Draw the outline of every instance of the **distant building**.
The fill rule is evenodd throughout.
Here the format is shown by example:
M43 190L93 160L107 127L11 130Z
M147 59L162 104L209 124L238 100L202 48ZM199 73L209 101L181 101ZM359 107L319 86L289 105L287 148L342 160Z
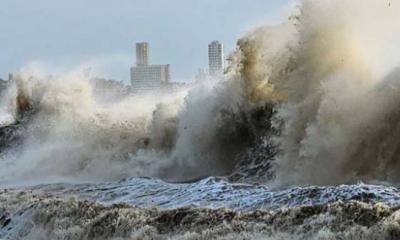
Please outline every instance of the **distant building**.
M169 84L170 78L170 70L169 65L150 65L148 66L135 66L131 68L131 84L134 89L143 89L141 90L152 89L162 87Z
M174 83L170 83L168 89L167 87L168 92L175 92L179 91L188 87L190 87L190 84L189 83L179 82L172 82Z
M9 73L8 77L8 81L10 81L10 83L13 79L14 78L12 73Z
M0 78L0 95L4 93L7 88L9 84L9 82Z
M148 66L149 64L149 52L148 43L146 42L142 42L140 43L136 43L136 66Z
M217 41L212 41L208 46L209 66L209 71L210 75L215 75L223 72L224 66L224 53L223 44L222 44Z
M90 78L90 81L92 85L94 95L97 100L105 100L105 102L109 103L113 101L118 101L125 97L129 95L130 91L129 87L124 85L123 81L118 81L114 80L95 77L96 78Z
M195 76L195 80L196 82L200 82L204 81L208 78L208 74L206 70L201 68L199 68L197 74Z
M149 90L154 89L161 88L168 85L170 81L170 65L149 65L149 51L148 42L136 43L136 66L131 67L131 84L133 90Z

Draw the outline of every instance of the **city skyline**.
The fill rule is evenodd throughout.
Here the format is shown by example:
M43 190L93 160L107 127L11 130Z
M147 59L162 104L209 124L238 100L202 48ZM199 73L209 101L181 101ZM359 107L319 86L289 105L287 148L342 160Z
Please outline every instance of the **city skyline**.
M135 52L136 60L135 64L131 68L130 85L134 91L143 91L167 88L174 84L171 80L170 68L170 64L155 65L150 62L151 53L151 48L148 42L137 42L135 45ZM215 40L208 44L208 69L203 76L197 74L195 77L195 81L201 81L210 76L215 76L223 73L225 67L224 44L216 40Z
M152 0L146 2L122 0L117 5L108 0L64 1L34 0L34 4L26 4L21 0L3 0L0 4L0 31L4 33L0 39L0 77L6 78L9 72L14 72L29 63L34 63L44 66L52 71L66 71L81 65L90 65L98 75L119 80L129 83L129 68L133 65L135 60L132 52L132 45L136 42L147 41L152 47L152 63L159 64L167 62L171 64L173 80L181 81L193 78L199 68L203 68L208 65L207 46L212 40L217 39L224 43L227 55L234 49L237 39L247 30L256 25L266 22L274 22L283 17L289 1L267 1L257 0L251 4L242 0L225 1L197 0L192 1L174 0L170 1ZM199 13L208 12L207 17Z

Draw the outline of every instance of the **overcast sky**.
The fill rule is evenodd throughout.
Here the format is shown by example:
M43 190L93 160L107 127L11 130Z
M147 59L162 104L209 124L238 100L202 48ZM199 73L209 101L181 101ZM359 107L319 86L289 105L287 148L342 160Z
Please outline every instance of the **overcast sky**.
M207 67L207 44L213 40L219 40L225 44L227 53L232 50L238 37L245 31L264 22L276 22L283 17L288 5L288 0L0 0L0 78L5 78L9 72L13 72L32 62L44 65L49 69L70 69L82 64L92 65L99 75L129 82L129 68L134 62L134 43L138 41L148 41L150 45L150 62L157 64L171 63L172 79L180 81L192 78L199 68Z

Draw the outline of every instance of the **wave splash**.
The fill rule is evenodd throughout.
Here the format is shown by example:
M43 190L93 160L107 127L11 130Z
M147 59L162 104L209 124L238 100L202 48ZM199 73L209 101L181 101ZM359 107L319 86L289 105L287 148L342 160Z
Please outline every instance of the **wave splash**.
M14 122L2 128L2 142L12 145L3 150L1 177L3 183L33 183L37 182L117 180L125 177L138 176L160 177L172 181L188 180L209 175L221 175L229 173L235 164L235 157L253 143L259 134L256 130L265 127L258 121L266 115L263 107L255 106L250 110L244 110L244 101L236 81L221 79L188 87L172 94L160 91L131 96L109 103L99 100L102 96L97 96L90 81L77 71L63 76L49 77L44 74L37 73L37 69L25 69L17 75L13 84L8 90L4 101ZM155 100L154 93L158 96Z
M1 182L78 180L113 180L131 176L159 177L173 181L185 181L207 176L230 174L259 181L269 180L275 186L302 184L333 184L372 180L398 182L400 178L397 173L400 168L399 114L400 48L400 26L396 23L400 12L400 3L355 0L350 2L303 0L295 8L287 21L276 26L263 26L246 33L238 42L236 51L231 54L229 67L223 77L188 87L174 94L157 93L158 98L154 100L155 93L130 96L109 104L97 100L90 81L77 72L55 77L47 77L33 69L22 70L4 98L11 116L18 124L5 126L2 131L3 142L13 141L17 143L3 150L0 170Z

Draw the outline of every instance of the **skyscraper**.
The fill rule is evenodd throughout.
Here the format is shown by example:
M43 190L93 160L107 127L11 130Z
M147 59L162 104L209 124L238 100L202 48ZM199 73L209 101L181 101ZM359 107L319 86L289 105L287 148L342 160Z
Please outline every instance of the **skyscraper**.
M222 44L217 41L212 41L208 46L209 66L209 70L211 75L216 75L214 74L222 73L224 68L224 55L223 44Z
M148 43L146 42L139 42L141 43L136 43L136 65L139 66L145 66L149 65L149 52Z
M136 43L136 66L131 67L131 85L134 90L147 90L158 89L164 87L168 85L170 80L170 64L162 65L149 65L149 47L147 42Z

